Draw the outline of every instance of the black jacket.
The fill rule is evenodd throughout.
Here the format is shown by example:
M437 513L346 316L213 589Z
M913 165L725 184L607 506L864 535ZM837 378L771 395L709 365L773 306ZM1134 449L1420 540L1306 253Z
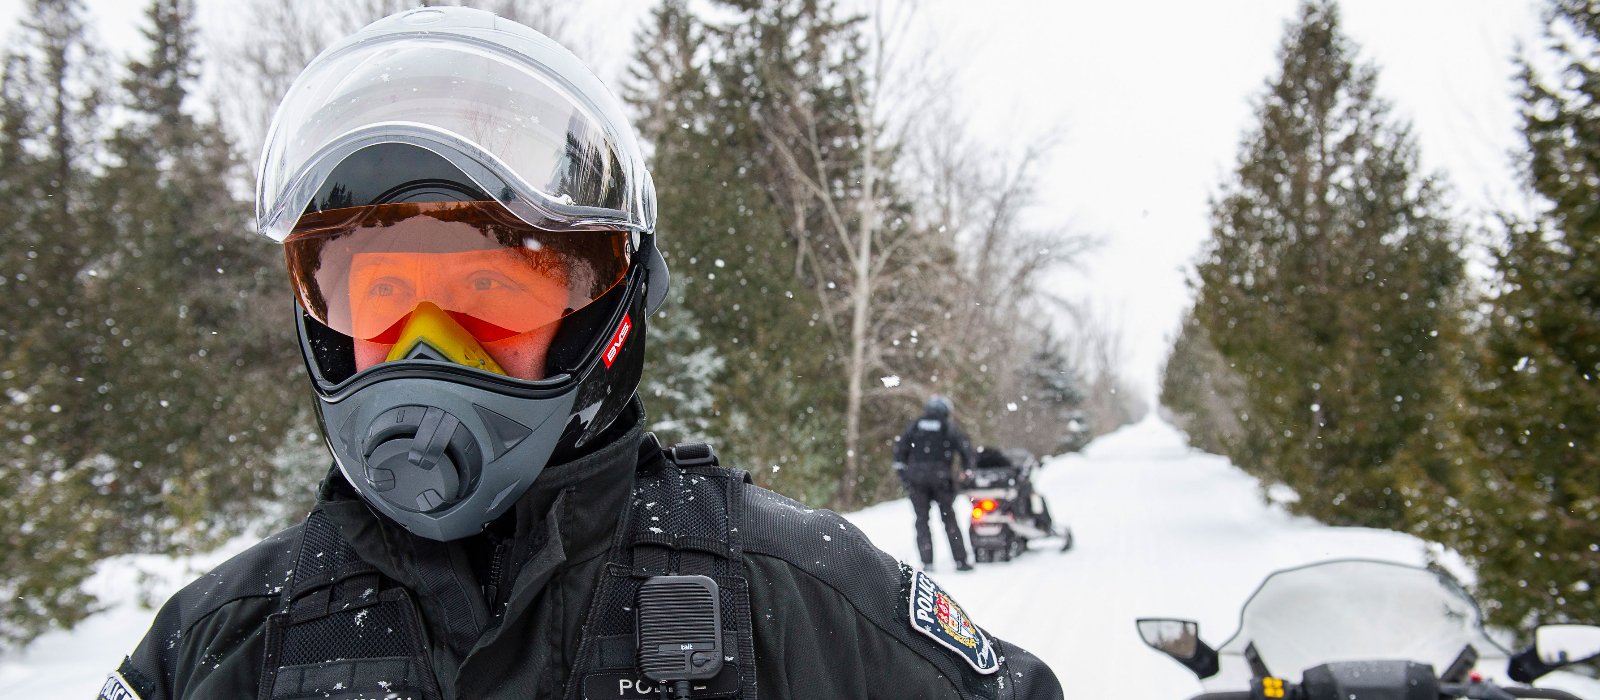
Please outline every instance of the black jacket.
M490 595L473 563L483 561L481 537L446 544L415 537L370 511L335 471L317 503L362 558L409 591L418 605L434 672L445 698L562 698L584 625L584 617L641 459L661 459L642 432L642 413L636 413L630 427L607 447L571 463L546 469L514 509L514 525L501 544L520 566L504 577L506 593ZM999 672L982 676L963 665L959 656L914 629L907 571L835 512L811 509L755 486L745 486L744 555L755 646L757 689L760 698L1060 698L1061 690L1049 668L1028 652L995 639ZM143 700L256 698L263 670L266 618L279 609L281 591L292 572L299 526L268 538L187 586L163 606L146 637L119 671Z
M958 457L964 467L970 468L975 462L974 452L969 439L959 426L948 416L926 414L911 421L896 442L893 457L896 463L906 465L903 477L909 486L949 486L952 482L951 468Z

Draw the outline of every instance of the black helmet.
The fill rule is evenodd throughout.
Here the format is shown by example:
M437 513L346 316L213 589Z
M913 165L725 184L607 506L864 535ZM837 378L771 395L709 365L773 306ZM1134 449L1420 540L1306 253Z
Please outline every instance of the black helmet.
M257 194L258 225L265 235L284 242L296 296L301 347L314 385L323 432L342 473L367 502L415 534L442 541L473 535L509 508L547 465L580 454L632 401L642 372L645 318L664 299L668 273L654 242L654 190L631 128L614 96L568 51L533 30L475 9L440 7L406 11L375 23L324 51L297 78L280 106L264 148Z
M924 405L924 414L930 417L947 418L951 414L952 406L948 398L942 395L936 394L929 397Z

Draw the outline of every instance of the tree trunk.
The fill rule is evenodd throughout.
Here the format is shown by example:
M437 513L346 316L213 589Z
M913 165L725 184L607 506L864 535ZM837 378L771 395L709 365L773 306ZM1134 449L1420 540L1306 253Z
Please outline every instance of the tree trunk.
M874 153L876 134L869 121L864 135L862 184L856 242L851 333L851 351L848 375L846 426L846 460L839 496L842 509L856 505L856 490L859 480L861 456L861 412L865 389L864 385L869 337L868 330L871 326L873 288L872 284L873 242L877 225L876 181L878 176Z

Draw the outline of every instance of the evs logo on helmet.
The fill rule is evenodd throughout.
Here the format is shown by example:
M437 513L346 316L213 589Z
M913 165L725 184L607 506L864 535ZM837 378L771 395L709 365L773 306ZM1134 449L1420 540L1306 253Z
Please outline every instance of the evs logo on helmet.
M625 312L616 332L608 344L602 358L607 369L611 367L620 351L631 329L631 317Z

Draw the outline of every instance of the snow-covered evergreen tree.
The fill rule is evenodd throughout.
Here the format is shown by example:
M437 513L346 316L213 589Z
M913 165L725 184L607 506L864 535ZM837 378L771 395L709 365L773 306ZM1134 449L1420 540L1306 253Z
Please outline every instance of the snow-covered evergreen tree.
M1574 0L1550 0L1547 7L1547 42L1538 58L1523 62L1521 71L1522 131L1527 148L1523 164L1527 185L1542 205L1539 215L1526 222L1507 215L1504 239L1494 251L1495 284L1471 397L1477 411L1470 433L1478 452L1473 455L1473 480L1478 486L1465 498L1470 515L1447 533L1479 567L1479 584L1493 620L1509 626L1529 626L1543 622L1600 620L1600 599L1595 572L1600 571L1600 311L1600 57L1600 6Z
M1455 226L1445 214L1439 182L1421 171L1415 138L1376 93L1377 70L1356 61L1356 49L1340 30L1338 7L1330 0L1304 2L1281 47L1281 68L1259 100L1256 124L1243 140L1236 171L1213 204L1213 235L1199 266L1194 315L1219 353L1242 380L1241 435L1221 440L1230 457L1268 482L1284 482L1304 495L1295 507L1333 523L1402 528L1408 525L1407 502L1450 478L1450 457L1437 448L1451 396L1448 340L1460 337L1460 285L1463 273Z
M105 244L86 224L94 214L87 193L94 176L95 137L101 126L104 67L88 34L82 0L34 0L20 37L7 54L0 96L0 205L6 210L4 244L0 251L0 291L7 297L0 315L0 378L7 396L0 404L0 443L8 446L0 468L0 506L9 514L6 527L0 529L0 644L24 643L51 625L70 625L86 615L92 598L77 589L95 561L109 551L106 540L114 528L112 514L96 496L110 466L83 432L95 420L106 421L95 384L85 379L114 352L126 350L100 345L96 311L83 291L96 275L92 264Z

